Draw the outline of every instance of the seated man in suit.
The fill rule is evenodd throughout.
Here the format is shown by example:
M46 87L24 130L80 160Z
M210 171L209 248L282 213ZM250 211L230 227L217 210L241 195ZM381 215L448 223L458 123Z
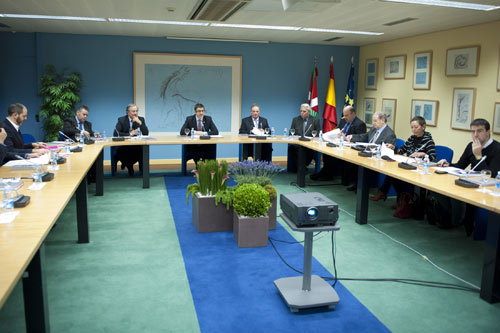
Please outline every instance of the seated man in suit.
M64 120L63 133L67 136L76 141L75 136L76 133L81 133L86 139L90 139L91 136L93 136L92 123L87 120L89 109L87 106L83 105L77 109L75 117L71 117Z
M344 185L348 185L353 182L357 173L357 166L350 163L339 160L331 156L323 154L323 168L319 173L310 175L311 180L329 180L333 179L333 175L335 163L342 166L342 182ZM337 128L341 129L341 134L345 137L349 135L366 133L366 124L361 119L357 118L354 107L348 105L343 110L343 116Z
M260 117L260 107L256 104L251 105L251 116L242 119L242 122L239 130L239 134L256 134L251 132L255 128L259 129L263 132L265 128L270 128L268 122L266 118ZM261 143L261 160L272 162L272 144L268 143ZM246 160L249 156L253 156L255 160L255 158L253 150L254 144L243 144L243 159Z
M316 117L310 117L311 109L309 104L305 103L300 106L300 116L294 117L290 128L295 130L295 135L302 136L312 136L311 132L315 129L318 133L321 129L320 119ZM297 167L298 151L299 147L290 143L288 146L288 171L293 172L297 172ZM306 168L311 162L313 158L315 151L305 148L305 164Z
M138 106L134 104L129 104L126 108L126 115L119 118L114 130L114 136L130 136L132 137L137 136L140 130L141 135L148 135L149 131L146 125L144 117L138 116ZM121 162L121 167L122 171L126 166L130 177L134 175L133 165L137 162L142 165L142 146L121 146L116 149L116 160Z
M204 105L199 103L194 106L195 114L187 117L180 131L180 135L186 135L185 129L195 129L195 135L218 135L219 133L217 128L211 117L204 115L205 111ZM216 145L214 144L202 145L185 145L186 161L192 159L197 164L199 160L216 159Z
M23 104L15 103L8 106L8 115L4 123L4 127L8 137L5 140L5 144L9 151L19 155L25 158L37 157L49 151L42 148L47 146L45 143L31 143L25 144L19 128L27 118L27 109Z
M11 158L7 158L8 152L7 146L4 144L6 137L7 139L7 134L4 128L3 129L3 125L0 121L0 165L2 165L7 162Z

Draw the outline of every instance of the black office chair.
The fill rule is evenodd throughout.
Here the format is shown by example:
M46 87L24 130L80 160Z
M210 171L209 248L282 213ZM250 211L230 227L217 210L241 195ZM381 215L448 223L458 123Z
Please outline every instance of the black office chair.
M192 158L188 156L185 148L186 145L182 145L181 158L181 171L182 175L186 176L187 174L187 161ZM216 156L217 149L217 145L213 145L214 149L214 155Z

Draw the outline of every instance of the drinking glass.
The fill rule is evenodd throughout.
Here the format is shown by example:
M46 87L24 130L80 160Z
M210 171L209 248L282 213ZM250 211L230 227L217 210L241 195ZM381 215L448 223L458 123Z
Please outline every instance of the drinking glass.
M420 157L414 157L417 168L417 172L421 174L423 173L422 166L423 168L422 158Z
M94 137L94 139L97 139L101 137L100 133L98 131L94 131L93 133Z
M378 147L377 145L370 145L369 147L371 154L372 152L372 156L371 158L375 160L378 160L377 156L376 155L376 154Z
M293 136L295 133L295 129L293 128L290 129L290 134Z
M81 137L81 133L75 133L75 141L78 142L79 142Z
M484 193L488 193L491 191L487 189L487 185L492 173L491 170L484 169L480 171L480 176L482 183L482 188L477 190L480 192Z
M311 132L312 138L313 136L313 142L317 134L317 131L316 130L312 130Z
M189 137L190 133L190 129L189 128L185 128L184 130L185 136L186 134L186 139L190 139Z
M270 129L269 128L265 128L264 131L265 134L268 135L269 135Z

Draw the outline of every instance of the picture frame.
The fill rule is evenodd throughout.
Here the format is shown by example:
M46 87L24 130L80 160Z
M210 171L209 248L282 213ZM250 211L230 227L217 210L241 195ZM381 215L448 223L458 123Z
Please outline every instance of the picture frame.
M414 64L413 87L414 90L430 90L431 85L432 65L432 51L425 51L421 52L414 53Z
M437 126L437 121L439 102L438 100L422 100L412 99L411 104L411 119L416 116L422 116L426 121L427 126L431 126L433 127Z
M499 50L499 57L498 68L497 83L497 91L500 91L500 47Z
M372 125L372 117L374 112L375 114L376 102L376 98L364 98L363 102L364 112L364 121L367 127L371 127Z
M500 102L496 102L494 108L494 117L492 126L492 130L494 134L500 134Z
M384 74L384 79L405 79L406 59L406 55L400 55L394 56L385 57Z
M365 89L368 90L376 90L377 88L377 80L378 62L378 58L373 58L375 59L368 59L366 60L365 73Z
M474 118L474 113L476 90L475 88L453 88L453 97L451 119L451 128L454 129L465 130L469 131L471 122Z
M447 49L446 66L446 76L477 76L478 74L480 54L480 45L475 45L477 46L472 46Z
M139 108L139 114L147 118L150 135L178 135L179 131L187 116L193 115L193 108L196 103L203 103L207 114L214 118L221 134L237 133L241 122L242 56L234 56L193 54L157 53L149 53L133 52L133 63L134 102Z
M397 99L383 98L382 101L382 112L386 115L387 119L387 124L394 132L395 130L396 108L397 106Z

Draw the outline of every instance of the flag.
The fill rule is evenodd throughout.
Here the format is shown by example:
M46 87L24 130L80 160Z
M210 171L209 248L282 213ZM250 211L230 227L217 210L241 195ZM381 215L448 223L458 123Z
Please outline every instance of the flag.
M312 111L311 112L311 116L316 117L318 113L318 104L317 83L317 79L318 73L316 65L316 61L314 64L314 68L311 75L310 85L308 97L308 103L311 107Z
M353 97L354 89L354 66L353 62L354 60L352 57L351 61L351 65L349 77L347 87L344 107L349 106L354 106L354 95Z
M337 127L337 120L336 107L335 92L334 73L333 60L332 56L330 66L330 76L328 88L325 103L323 117L324 118L323 125L323 134L334 129Z

